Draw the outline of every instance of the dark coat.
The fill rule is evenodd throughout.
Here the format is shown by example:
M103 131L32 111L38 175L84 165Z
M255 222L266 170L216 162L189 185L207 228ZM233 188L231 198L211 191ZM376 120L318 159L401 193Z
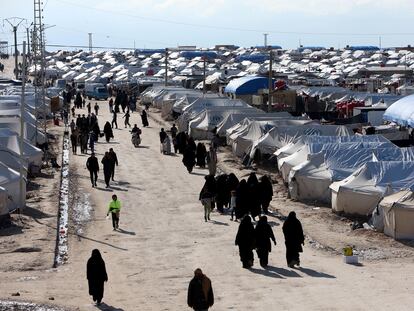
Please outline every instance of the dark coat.
M160 139L160 143L163 143L164 141L167 137L167 133L165 131L161 131L159 134Z
M234 173L230 173L228 177L227 183L228 185L229 191L233 191L237 190L238 184L239 186L239 181L237 177L236 177Z
M99 170L99 166L98 159L95 157L90 157L87 159L86 166L89 171L96 172L94 171L98 172Z
M197 165L201 167L205 167L206 163L206 159L207 151L205 145L201 143L198 143L196 152L197 164Z
M116 164L118 167L118 159L116 153L113 151L109 151L109 156L111 167L114 168Z
M273 194L273 189L272 184L268 177L265 175L261 177L259 184L259 194L260 202L263 203L267 203L267 204L272 200Z
M270 240L271 240L276 243L276 240L271 227L267 222L267 218L261 217L255 229L255 232L256 246L258 250L262 250L264 251L271 252L271 244Z
M143 110L141 116L142 123L143 127L145 127L149 126L149 124L147 114L145 110Z
M184 165L188 168L193 168L195 164L195 154L193 150L189 148L187 148L184 152L183 158L182 161Z
M235 213L236 219L240 219L241 218L246 214L247 214L249 210L248 205L248 196L249 196L248 192L248 188L247 184L245 180L242 180L239 184L236 191L236 204Z
M214 177L210 175L208 176L206 176L206 180L204 185L200 193L199 198L200 200L206 198L213 198L216 196L217 190L216 181Z
M106 137L106 139L108 142L110 138L113 138L113 131L110 123L108 122L106 122L104 126L104 130L103 130Z
M284 234L286 247L293 251L298 252L303 252L302 245L304 243L304 236L302 226L299 220L296 218L296 214L293 212L291 212L288 217L285 221L282 228Z
M189 285L188 292L187 302L188 306L196 310L206 310L214 304L214 296L212 287L209 278L204 275L200 276L202 277L196 276L191 280Z
M235 245L239 245L239 250L240 258L242 262L253 260L253 253L252 251L255 247L255 233L253 225L249 216L245 216L241 222L239 226L235 241Z
M221 202L223 205L227 205L230 201L230 192L227 181L228 179L228 175L224 174L223 174L216 177L217 194L216 197L217 201Z
M103 165L104 174L106 175L110 175L112 172L112 163L111 159L107 156L104 156L101 161L101 162Z
M94 250L90 258L87 263L87 276L89 287L89 294L91 295L99 301L102 299L104 290L104 282L108 281L108 278L106 270L105 263L100 254L98 250Z
M256 176L253 172L249 177L247 181L248 193L248 207L252 217L256 217L256 216L260 215L261 210L259 194L259 184Z

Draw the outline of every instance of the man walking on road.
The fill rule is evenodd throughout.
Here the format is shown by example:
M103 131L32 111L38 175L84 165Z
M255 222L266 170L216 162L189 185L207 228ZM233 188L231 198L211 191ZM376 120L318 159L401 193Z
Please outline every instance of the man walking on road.
M188 306L194 310L198 311L202 311L207 310L214 304L214 296L212 287L210 279L201 272L203 271L199 268L194 271L194 278L190 282L188 290L188 294L187 301Z
M95 153L92 153L90 157L87 159L86 166L90 173L90 177L92 185L92 187L96 187L97 185L97 181L99 169L99 164L97 158L95 157Z
M118 166L118 161L116 153L113 150L113 148L110 148L109 151L109 158L111 162L110 161L111 169L111 177L112 181L114 181L115 167L115 165Z
M109 203L109 207L107 215L108 217L110 212L111 213L112 219L113 230L115 230L119 228L119 219L121 207L121 201L118 200L116 195L112 195L112 201Z

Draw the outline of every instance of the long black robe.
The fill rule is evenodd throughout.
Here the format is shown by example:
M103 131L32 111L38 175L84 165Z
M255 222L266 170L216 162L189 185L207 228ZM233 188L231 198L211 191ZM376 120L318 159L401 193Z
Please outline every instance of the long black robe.
M260 215L261 208L260 207L259 188L259 184L256 176L255 173L251 173L247 181L248 191L248 204L249 210L253 219L257 216Z
M270 240L276 242L271 226L267 222L267 216L262 216L259 221L255 229L255 234L257 253L260 260L260 264L263 266L267 266L268 262L268 255L271 250L271 244Z
M282 228L284 235L285 239L286 251L286 257L288 265L292 263L292 261L297 261L299 264L299 253L303 251L302 246L304 242L304 238L302 226L300 222L296 217L296 214L292 211L284 223Z
M145 127L149 126L149 124L147 114L145 110L143 110L141 116L142 123L143 127Z
M236 200L235 215L236 219L240 219L241 218L248 213L248 187L245 179L241 180L237 188L236 193Z
M245 216L239 226L235 241L235 245L239 246L239 251L240 259L243 264L243 268L248 268L252 266L254 259L253 250L255 247L255 234L254 229L250 216Z
M206 157L207 151L205 145L201 143L198 143L196 153L197 165L202 168L204 168L206 164Z
M191 174L193 168L195 164L195 155L194 151L190 148L186 148L186 149L184 152L184 153L182 161L184 165Z
M108 281L108 278L106 270L105 263L102 258L100 253L97 249L93 250L91 258L87 261L87 276L89 288L89 295L93 296L93 300L100 303L103 297L104 291L104 282Z
M273 196L273 189L272 184L268 176L265 175L260 178L259 187L259 198L262 210L266 215L268 212L268 208Z
M228 205L230 200L230 190L229 192L227 181L228 177L225 173L221 175L217 176L216 180L217 190L216 202L217 204L217 210L220 212L224 212L224 211L223 207Z
M109 184L112 173L112 162L109 156L106 155L102 158L101 162L103 165L104 177L106 185L108 186Z
M110 123L108 122L106 122L104 126L104 132L106 141L109 142L110 138L113 138L113 131Z

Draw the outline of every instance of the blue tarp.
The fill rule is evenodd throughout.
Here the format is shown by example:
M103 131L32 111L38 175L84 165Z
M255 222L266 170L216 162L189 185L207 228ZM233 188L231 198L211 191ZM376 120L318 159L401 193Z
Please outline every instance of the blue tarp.
M165 53L165 49L136 49L135 51L135 55L151 55L157 53Z
M351 46L346 48L349 50L356 51L358 50L365 51L376 51L380 50L379 47L375 46Z
M185 58L188 59L192 59L198 57L205 57L208 59L213 59L217 58L217 53L212 51L182 51L180 54L180 56Z
M267 54L254 54L252 55L242 55L235 58L236 62L249 61L253 62L254 63L262 63L269 59L269 55Z
M229 93L239 95L248 95L257 94L259 89L268 89L268 78L264 77L256 76L248 76L246 77L238 78L231 81L226 87L224 91L225 93Z
M414 95L409 95L397 101L390 106L385 112L383 118L384 120L394 122L400 125L414 127Z

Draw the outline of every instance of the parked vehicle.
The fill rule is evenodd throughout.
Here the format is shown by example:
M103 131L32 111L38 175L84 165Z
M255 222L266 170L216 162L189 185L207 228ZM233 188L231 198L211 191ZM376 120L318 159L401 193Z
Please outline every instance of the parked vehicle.
M108 90L107 89L103 84L99 83L86 83L85 86L85 96L87 96L91 101L91 99L102 100L107 100L109 96Z

